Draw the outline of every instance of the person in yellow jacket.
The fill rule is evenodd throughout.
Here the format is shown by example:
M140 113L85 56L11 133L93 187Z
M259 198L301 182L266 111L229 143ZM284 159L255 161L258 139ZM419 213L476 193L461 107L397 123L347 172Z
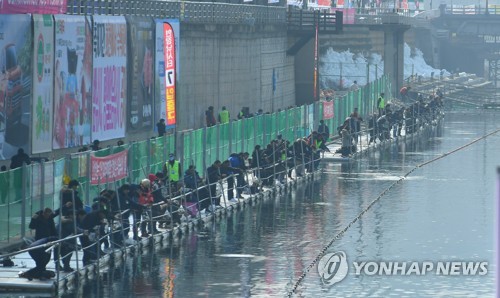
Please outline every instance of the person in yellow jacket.
M229 123L230 117L229 111L227 110L225 106L224 107L223 105L222 110L219 114L218 119L220 124L222 124Z
M163 171L171 192L176 192L178 188L178 184L181 178L182 169L179 161L175 159L175 157L173 153L169 154L169 159L165 164L163 168Z
M384 93L380 93L380 96L378 97L377 104L378 111L379 117L383 115L385 110L385 104Z

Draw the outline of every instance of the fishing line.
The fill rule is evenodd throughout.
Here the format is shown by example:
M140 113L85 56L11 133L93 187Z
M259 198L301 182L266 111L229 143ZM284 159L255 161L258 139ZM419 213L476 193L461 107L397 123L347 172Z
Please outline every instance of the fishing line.
M297 279L293 286L291 291L288 292L287 296L290 297L295 293L298 287L306 276L309 271L313 268L325 253L332 245L336 240L340 239L347 230L355 223L378 201L384 196L394 187L398 184L405 180L408 176L416 170L427 165L450 155L468 147L496 133L500 132L500 128L494 131L487 134L468 143L453 150L436 157L430 160L417 165L398 180L394 182L381 193L362 211L345 227L327 244L323 248L313 261L306 268L303 272L301 276Z

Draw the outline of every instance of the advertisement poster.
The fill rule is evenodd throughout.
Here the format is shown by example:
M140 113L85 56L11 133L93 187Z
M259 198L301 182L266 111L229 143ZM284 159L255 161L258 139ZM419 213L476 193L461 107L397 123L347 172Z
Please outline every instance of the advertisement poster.
M19 148L23 148L29 154L31 115L30 98L32 85L32 47L33 37L31 31L31 17L28 15L0 15L0 102L0 159L9 159L16 154Z
M92 33L90 20L83 16L55 15L55 46L54 108L53 149L77 147L91 143L90 134L90 122L91 116L89 108L92 97Z
M127 41L128 47L128 70L127 74L128 80L127 120L127 127L128 131L138 131L151 130L153 123L154 83L153 78L154 70L153 66L154 46L154 34L155 26L153 21L150 17L127 16L128 37Z
M175 65L176 61L175 59L176 55L175 46L175 39L173 27L168 23L164 23L163 27L164 39L163 37L164 45L165 75L166 93L166 104L165 108L166 112L166 126L172 126L176 124L176 72Z
M155 121L164 118L168 129L175 127L176 119L176 84L180 83L175 79L179 77L179 47L180 43L179 34L180 28L178 19L167 19L163 20L156 20L156 33L155 78Z
M54 23L51 15L33 15L34 27L34 55L33 90L32 119L32 154L47 152L51 151L52 147L52 141L53 125L52 121L53 117L53 98L54 90L53 86L54 72Z
M332 101L324 101L323 104L323 119L330 119L334 117L334 102Z
M0 14L22 14L26 13L39 14L62 14L66 13L67 5L67 0L47 0L43 1L37 0L0 0Z
M125 133L126 90L127 80L126 72L127 54L127 31L125 18L122 16L93 16L93 70L92 113L92 139L101 141L124 137Z
M127 160L128 150L125 150L118 153L109 155L104 157L91 156L91 185L96 185L108 182L113 182L127 177L128 172L127 169Z

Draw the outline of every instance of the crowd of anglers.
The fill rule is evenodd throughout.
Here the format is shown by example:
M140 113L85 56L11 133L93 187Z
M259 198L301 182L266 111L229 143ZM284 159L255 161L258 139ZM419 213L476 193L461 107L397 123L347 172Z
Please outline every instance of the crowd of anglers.
M380 142L401 136L403 129L406 135L412 134L422 127L425 123L429 123L436 119L441 112L443 105L443 94L438 90L435 94L431 95L425 101L422 95L418 96L417 100L407 105L402 104L398 105L385 104L384 97L384 93L381 93L377 102L377 108L378 112L369 116L367 122L367 131L369 135L368 145L379 140ZM349 157L352 153L356 152L359 139L361 135L361 124L363 120L359 115L356 107L353 112L347 117L342 125L337 129L342 141L342 146L335 152L344 157Z
M256 145L252 153L244 152L231 154L226 160L215 160L206 170L203 179L193 164L183 171L181 163L171 153L161 172L148 174L137 184L114 184L100 191L98 196L85 206L79 194L80 182L72 180L61 190L59 210L45 208L33 214L29 228L35 231L34 241L28 244L28 252L35 262L35 267L19 274L20 277L31 279L47 279L55 276L54 271L46 270L53 254L56 271L72 272L71 259L74 252L83 249L82 265L87 265L95 262L102 256L115 248L131 244L140 239L160 232L161 228L172 228L182 222L201 218L204 214L211 213L243 198L242 194L256 194L266 186L272 187L318 169L321 151L329 151L326 145L328 134L320 125L321 133L315 131L308 136L291 142L283 139L280 135L265 146Z
M97 197L89 204L85 205L79 195L80 182L72 179L61 191L60 208L54 211L48 208L39 211L34 214L29 225L35 232L34 241L28 244L28 252L35 262L36 266L30 270L20 273L19 277L43 279L55 277L55 272L45 269L53 254L56 271L73 272L70 261L74 252L83 249L83 256L81 260L84 266L92 263L114 248L131 244L140 239L160 232L161 228L171 228L185 221L196 219L243 198L243 194L255 194L262 190L264 186L272 187L318 169L321 152L330 150L325 146L330 136L329 129L321 120L318 130L303 138L299 138L292 142L284 140L280 134L266 146L256 145L252 153L245 152L233 153L225 160L216 160L205 170L203 178L194 165L189 165L184 172L181 163L171 153L161 172L148 174L137 184L115 184L108 188L102 189ZM378 114L371 115L368 120L369 143L388 139L400 136L403 127L407 135L413 133L422 125L436 118L442 106L442 96L431 96L427 102L421 98L409 105L396 108L384 103L382 93L378 103ZM362 120L356 108L338 129L343 144L337 152L346 156L355 151L361 131Z

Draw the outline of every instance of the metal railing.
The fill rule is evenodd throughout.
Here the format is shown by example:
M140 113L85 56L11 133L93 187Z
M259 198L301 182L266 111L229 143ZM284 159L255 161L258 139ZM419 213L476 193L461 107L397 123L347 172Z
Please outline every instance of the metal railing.
M294 10L289 10L287 17L288 29L290 30L303 31L314 32L316 24L318 27L318 31L325 32L337 32L342 31L343 21L343 11L337 11L334 13L330 13L326 11L316 11Z
M174 18L186 23L213 24L244 24L248 25L261 24L286 24L286 8L282 7L250 5L210 2L178 1L131 0L68 0L67 8L67 14L74 15L125 15L144 16L158 18Z
M265 144L281 133L284 140L292 141L310 134L318 124L319 120L323 119L331 132L342 123L355 107L359 108L359 112L364 115L372 111L379 93L388 91L385 76L362 87L358 91L350 92L342 98L337 98L328 104L334 109L326 116L323 106L327 104L322 101L269 114L260 115L220 125L183 132L178 132L177 136L171 135L103 149L99 151L89 151L70 154L58 160L33 164L16 169L0 173L0 227L0 241L18 241L23 237L29 235L28 225L29 215L44 207L59 208L60 190L71 178L80 182L80 196L87 205L115 180L112 175L102 174L96 179L93 174L91 160L96 157L109 157L127 149L126 175L117 182L118 184L129 183L137 183L149 173L162 172L169 153L175 153L184 169L193 164L203 173L215 159L226 160L232 152L251 152L256 144Z

